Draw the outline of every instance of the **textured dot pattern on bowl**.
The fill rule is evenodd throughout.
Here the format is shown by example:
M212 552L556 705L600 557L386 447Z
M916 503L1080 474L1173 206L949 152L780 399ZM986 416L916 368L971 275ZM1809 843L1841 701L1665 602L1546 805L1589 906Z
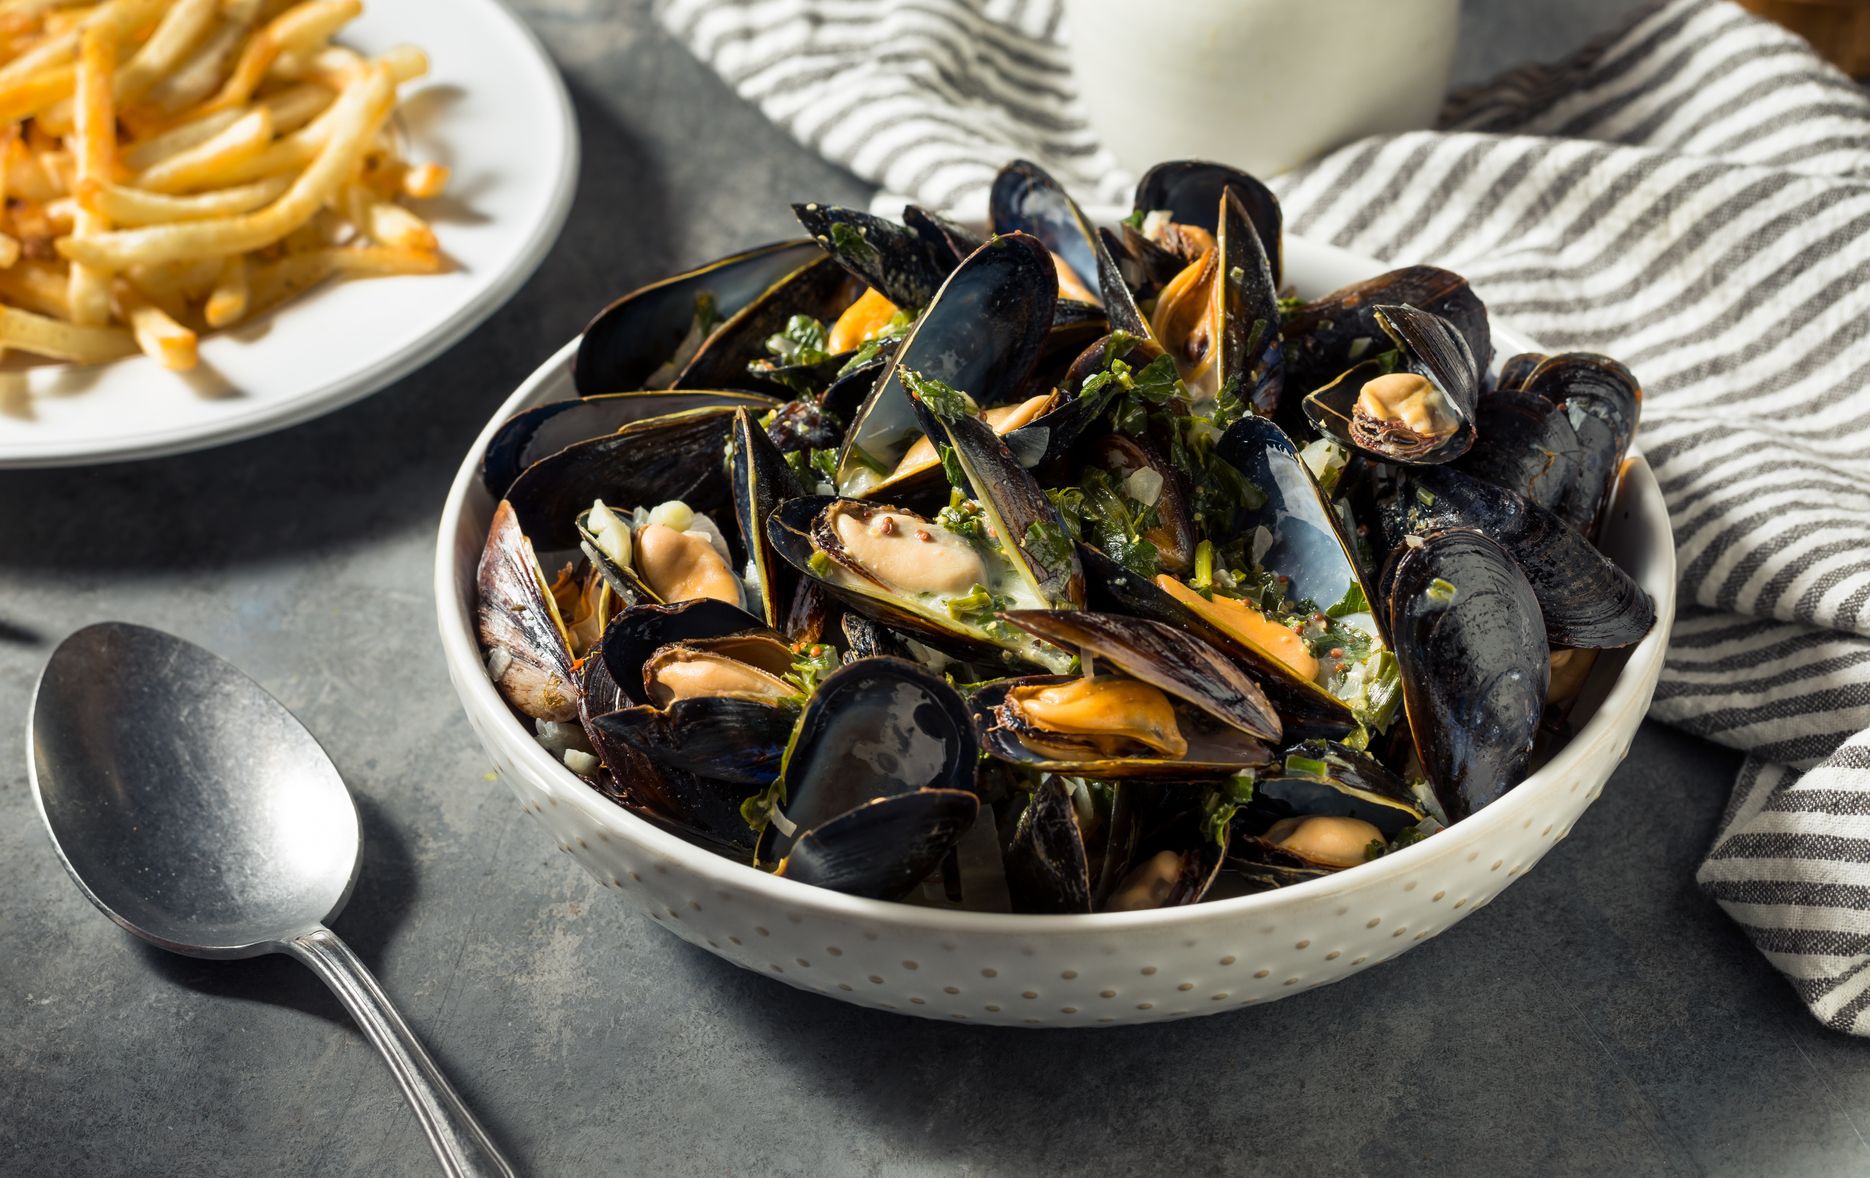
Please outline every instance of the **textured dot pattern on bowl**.
M1674 560L1667 520L1655 479L1639 456L1633 461L1606 529L1605 548L1657 599L1658 626L1640 645L1600 659L1576 715L1589 720L1553 759L1500 801L1433 838L1345 873L1276 891L1164 911L1063 917L993 915L864 900L769 876L701 850L644 823L593 791L551 757L507 709L485 674L472 628L473 572L494 504L477 483L481 453L494 425L522 407L573 395L568 374L573 342L543 365L502 407L462 465L444 510L437 556L436 590L445 660L470 722L520 803L590 874L675 935L755 972L845 1001L926 1017L1014 1025L1111 1025L1190 1017L1289 996L1379 964L1436 935L1483 906L1565 837L1626 754L1656 686L1673 611ZM1382 271L1382 264L1294 238L1286 246L1288 273L1303 293L1319 293ZM1534 347L1497 329L1503 354Z

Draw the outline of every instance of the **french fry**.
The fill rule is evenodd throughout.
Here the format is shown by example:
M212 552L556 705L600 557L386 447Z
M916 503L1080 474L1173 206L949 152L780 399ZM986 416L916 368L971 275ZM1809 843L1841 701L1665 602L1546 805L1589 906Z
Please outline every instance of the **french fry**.
M270 113L264 106L251 110L215 136L191 148L181 151L137 174L133 182L135 186L153 192L173 194L224 184L232 168L257 156L271 144L274 132Z
M258 105L265 107L271 113L276 134L287 134L308 124L331 105L338 89L317 83L307 83L290 87L260 99Z
M116 327L74 325L12 306L0 306L0 347L19 350L50 358L81 364L102 363L132 354L137 350L137 344L129 331Z
M59 240L56 247L68 260L116 272L130 265L191 256L217 256L260 249L281 239L315 215L349 178L373 132L387 116L395 93L386 70L372 68L334 102L329 135L316 157L278 200L258 211L229 219L144 227L91 236L76 235Z
M447 186L451 174L447 167L430 162L406 169L402 175L401 187L404 194L415 199L429 199L440 196Z
M178 124L168 130L143 138L120 154L120 162L131 172L141 172L180 152L197 146L223 131L248 113L244 108L217 112Z
M92 208L121 228L230 217L258 209L275 199L291 185L290 176L275 176L244 184L192 195L174 196L115 185L94 185L78 194L81 207Z
M332 247L293 255L250 267L248 318L301 294L331 277L366 277L433 274L441 271L442 263L437 254L386 247Z
M0 233L0 270L9 268L19 261L21 254L21 245L18 239L8 234Z
M205 298L220 276L222 261L216 258L190 258L131 268L125 273L138 289L160 304L167 306L172 300L178 305Z
M166 76L178 68L187 56L208 33L220 15L220 0L175 0L149 37L119 71L114 81L114 94L118 104L127 105L138 101Z
M23 259L11 267L0 271L0 302L25 308L44 316L66 321L70 320L69 285L66 267L58 263L39 260Z
M103 181L110 178L114 164L116 131L111 79L116 65L116 44L103 22L88 22L83 32L76 85L77 181L82 184L89 180ZM71 308L74 321L81 325L102 325L110 320L110 287L105 273L84 263L71 267ZM109 222L100 215L80 209L75 216L72 232L76 237L109 230Z
M205 100L219 88L247 38L246 25L224 19L201 43L181 66L148 91L141 103L126 110L123 118L139 136L154 133L181 112ZM197 110L196 114L213 112Z
M361 0L306 0L273 19L247 42L231 75L204 108L214 110L239 105L248 101L280 53L306 50L327 39L341 27L362 13Z
M360 183L346 186L341 206L347 219L373 241L381 245L431 252L438 248L436 236L430 226L418 215L399 205L379 199Z
M164 367L177 372L193 368L198 361L198 336L194 331L182 325L170 313L146 298L128 282L119 280L114 287L115 300L123 318L127 321L136 346Z
M204 317L209 326L216 328L226 327L240 320L246 312L249 298L248 268L245 255L229 255L224 261L220 275L205 304Z
M0 120L13 121L26 119L69 99L77 72L76 66L67 64L56 66L5 84L0 89Z

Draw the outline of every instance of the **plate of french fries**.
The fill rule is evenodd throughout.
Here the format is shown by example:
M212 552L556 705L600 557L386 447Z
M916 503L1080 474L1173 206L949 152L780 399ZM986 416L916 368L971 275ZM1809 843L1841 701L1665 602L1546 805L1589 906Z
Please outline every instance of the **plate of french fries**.
M0 0L0 466L77 464L175 453L252 436L317 416L393 382L444 350L501 305L544 259L568 212L577 166L576 127L561 79L531 32L494 0Z

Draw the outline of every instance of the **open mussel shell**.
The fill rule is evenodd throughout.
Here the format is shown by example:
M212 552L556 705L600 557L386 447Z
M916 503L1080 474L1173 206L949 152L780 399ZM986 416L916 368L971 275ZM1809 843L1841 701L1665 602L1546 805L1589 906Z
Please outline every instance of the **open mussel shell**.
M987 242L955 269L879 375L868 398L854 416L838 459L837 486L843 494L877 495L890 493L891 471L922 431L900 370L905 368L968 394L983 408L1004 404L1016 397L1044 342L1057 298L1056 270L1045 248L1027 234L1010 234Z
M1641 390L1634 376L1621 364L1608 357L1586 353L1566 353L1547 357L1524 376L1522 392L1550 401L1562 410L1577 439L1581 471L1573 494L1558 512L1588 536L1594 536L1621 475L1623 462L1640 420Z
M1200 902L1213 887L1221 871L1231 839L1227 827L1210 833L1207 804L1214 791L1194 782L1156 787L1134 800L1138 833L1127 868L1112 886L1099 908L1103 911L1141 911L1182 906Z
M1503 795L1525 777L1548 687L1548 655L1538 599L1519 566L1501 545L1473 531L1434 532L1417 547L1406 547L1397 561L1389 597L1390 626L1400 667L1410 728L1423 769L1450 821L1459 821Z
M693 332L704 309L716 325L745 308L782 279L821 254L817 244L808 240L794 240L757 247L670 277L628 293L604 308L587 324L573 363L573 380L580 396L667 387L680 371L705 336Z
M705 341L675 379L674 389L766 388L781 386L774 368L758 374L749 367L756 360L771 361L765 341L784 331L793 315L805 315L830 324L862 291L833 259L820 255L801 264L753 301L727 318Z
M1299 677L1289 665L1261 648L1214 625L1152 581L1132 571L1089 544L1079 544L1079 558L1087 574L1088 603L1093 609L1119 611L1160 622L1197 637L1252 674L1279 716L1286 738L1297 739L1316 737L1339 739L1351 733L1358 725L1350 707L1315 682Z
M1029 161L1016 160L1003 167L994 179L989 198L990 221L995 234L1022 232L1034 237L1071 272L1060 276L1060 303L1089 303L1099 296L1098 234L1079 206L1047 172Z
M605 630L600 648L601 659L623 700L630 704L650 703L644 684L644 669L656 651L673 644L693 643L739 635L782 641L777 633L763 626L758 618L728 603L704 598L673 604L646 604L630 606L613 618Z
M1355 818L1374 824L1386 840L1393 840L1402 830L1421 821L1424 815L1408 783L1373 758L1332 741L1307 741L1288 749L1279 764L1256 775L1252 802L1242 816L1264 824L1290 817L1322 815Z
M957 620L940 601L928 595L899 593L870 577L850 554L841 550L831 519L832 510L858 512L886 511L909 515L901 509L871 502L820 496L808 496L783 503L770 517L767 530L778 555L806 575L799 592L812 585L857 611L918 638L960 660L994 664L1010 659L1018 665L1057 672L1069 665L1070 655L1044 643L1009 631L999 636ZM814 568L814 557L824 557Z
M1216 211L1222 192L1231 188L1258 237L1275 286L1282 280L1282 214L1276 197L1262 182L1245 172L1222 164L1197 160L1163 162L1149 169L1139 180L1133 202L1135 211L1146 214L1160 210L1167 211L1173 221L1217 232Z
M488 673L507 702L530 718L563 723L577 719L579 691L564 626L536 556L510 504L503 502L497 508L477 570L476 624L479 641L488 654Z
M1185 477L1176 469L1154 437L1147 433L1134 438L1118 432L1097 437L1083 447L1090 461L1125 481L1144 469L1154 473L1160 484L1152 504L1158 523L1145 531L1143 538L1154 544L1158 566L1169 573L1184 574L1191 569L1199 540L1194 517L1194 507Z
M1164 692L1187 750L1176 756L1151 748L1109 752L1098 751L1076 734L1054 734L1025 723L1013 703L1013 694L1075 683L1073 676L1041 676L997 681L976 691L971 699L984 724L983 747L994 758L1026 769L1116 780L1137 778L1180 779L1201 775L1226 775L1271 763L1272 752L1265 740L1217 720L1203 709Z
M1094 658L1195 707L1221 723L1261 740L1277 742L1283 733L1280 721L1259 683L1212 646L1172 626L1145 618L1090 611L1051 611L1017 610L1002 614L1008 622L1063 649L1079 651L1086 659Z
M1340 522L1289 436L1269 419L1249 416L1232 424L1216 445L1216 454L1230 463L1264 498L1259 506L1246 509L1234 527L1243 530L1265 528L1268 542L1257 558L1265 569L1286 578L1286 594L1294 600L1308 600L1325 610L1355 595L1372 600L1361 580Z
M880 293L899 309L910 310L926 307L959 260L948 241L935 242L926 230L909 227L860 210L813 203L793 205L794 214L826 254L847 272Z
M1382 534L1382 552L1392 551L1409 535L1421 536L1448 529L1471 529L1493 540L1512 554L1537 596L1547 639L1555 647L1606 648L1630 645L1644 637L1655 624L1654 602L1640 586L1562 519L1513 492L1442 466L1409 470L1398 480L1394 496L1379 507L1371 520ZM1395 577L1395 566L1384 572L1378 595L1395 592L1385 587Z
M1476 413L1477 440L1471 450L1455 463L1458 470L1517 493L1555 514L1577 530L1588 533L1595 515L1594 497L1600 490L1593 483L1578 436L1558 406L1538 395L1503 389L1481 398Z
M962 698L944 680L912 664L893 659L877 658L855 661L826 677L808 704L786 752L782 777L783 799L760 840L757 858L779 874L854 894L891 899L902 896L940 862L974 818L980 804L973 790L977 742L972 722Z
M745 549L757 575L764 618L768 626L778 631L784 627L799 573L775 554L765 523L779 504L802 495L803 490L778 449L748 411L736 411L731 435L729 465L735 515Z
M1534 370L1548 358L1546 354L1534 352L1516 353L1503 361L1496 386L1498 391L1516 391L1522 389L1526 380Z
M1282 325L1287 382L1295 395L1286 402L1295 406L1299 396L1322 387L1359 362L1388 350L1394 345L1375 320L1377 306L1406 304L1449 321L1464 340L1479 372L1487 372L1493 355L1488 313L1465 279L1450 271L1428 266L1413 266L1389 272L1343 288L1307 303L1285 319ZM1282 414L1289 429L1295 418Z
M1033 475L1020 464L1007 443L980 418L964 414L940 415L920 398L914 398L914 408L926 434L932 440L950 447L973 498L979 502L1015 571L1042 600L1055 609L1081 607L1085 600L1084 577L1074 548L1057 509Z
M1375 360L1361 362L1303 400L1304 413L1316 428L1379 460L1410 465L1429 465L1452 461L1467 452L1476 437L1475 414L1481 388L1481 372L1460 333L1448 321L1404 304L1373 307L1374 322L1387 334L1401 357L1401 366L1393 371ZM1364 406L1373 398L1394 411L1378 416L1366 412ZM1425 416L1410 420L1401 404L1421 406ZM1416 428L1426 420L1428 429Z
M1120 782L1090 782L1048 774L1029 790L1014 793L1017 813L1002 820L1009 831L1003 853L1006 880L1014 911L1035 914L1079 914L1093 912L1109 894L1128 867L1137 836L1134 813L1128 802L1130 787Z
M1207 218L1215 225L1213 245L1187 264L1158 294L1151 318L1152 339L1175 359L1179 373L1195 400L1205 403L1227 393L1251 405L1256 412L1269 415L1277 408L1283 383L1283 357L1279 337L1280 316L1275 284L1260 240L1232 188L1217 194L1217 210Z
M578 520L598 498L623 511L677 499L724 525L732 497L721 459L736 409L732 405L713 406L665 414L625 426L618 432L574 444L531 464L509 488L506 496L526 533L541 551L555 552L579 546Z
M693 390L680 392L624 392L557 401L520 411L501 425L488 444L482 464L482 484L495 496L501 496L528 466L573 444L616 432L626 426L674 413L709 407L745 407L759 415L779 405L775 399L760 393L726 390Z

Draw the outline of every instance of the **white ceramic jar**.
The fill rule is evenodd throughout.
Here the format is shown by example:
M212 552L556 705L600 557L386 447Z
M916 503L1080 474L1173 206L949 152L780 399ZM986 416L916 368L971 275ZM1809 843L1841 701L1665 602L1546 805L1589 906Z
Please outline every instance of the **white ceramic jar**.
M1459 28L1459 0L1065 0L1065 23L1082 101L1092 126L1124 167L1139 174L1156 161L1181 158L1215 159L1261 175L1277 173L1365 135L1433 126L1446 90Z

